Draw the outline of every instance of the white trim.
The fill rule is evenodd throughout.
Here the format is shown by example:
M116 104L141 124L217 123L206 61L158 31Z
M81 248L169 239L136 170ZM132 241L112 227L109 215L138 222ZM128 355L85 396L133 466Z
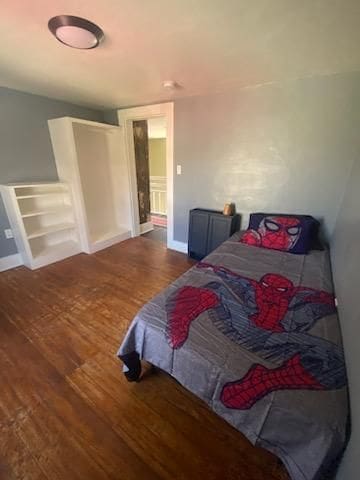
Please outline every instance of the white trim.
M131 232L129 231L124 231L126 232L119 233L116 235L109 237L111 238L96 241L91 243L91 244L89 248L89 253L91 254L109 247L117 243L119 243L130 238L131 238Z
M154 227L152 222L146 222L142 224L140 224L140 234L144 234L153 230L154 230Z
M15 254L0 258L0 272L1 272L23 265L23 261L21 256L19 253Z
M94 127L95 128L99 128L107 130L116 130L119 128L115 125L110 124L87 120L74 117L65 116L63 117L58 117L52 120L66 120L66 122L77 123ZM51 120L47 121L50 122Z
M43 182L37 182L33 183L23 182L11 183L3 184L4 186L16 188L22 188L37 187L42 186L40 187L48 186L52 187L67 186L66 183L62 182L55 181L49 182L45 181Z
M173 239L170 243L168 242L167 248L181 252L187 254L188 252L188 243L174 240Z
M128 167L128 171L130 190L132 236L140 236L140 230L137 191L133 134L132 121L160 117L165 117L167 135L166 140L166 166L167 170L166 174L167 182L167 245L169 249L174 242L173 203L173 196L174 160L173 156L174 128L174 106L173 102L118 110L118 119L119 125L124 127L125 153Z

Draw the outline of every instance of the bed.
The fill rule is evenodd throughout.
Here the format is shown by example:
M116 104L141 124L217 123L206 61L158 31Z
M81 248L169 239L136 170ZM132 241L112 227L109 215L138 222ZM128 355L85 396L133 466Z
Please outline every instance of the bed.
M211 409L244 434L255 445L262 446L277 455L283 462L293 480L320 479L334 471L347 442L348 428L348 392L340 329L335 304L328 250L312 250L306 255L296 255L285 252L248 245L241 242L242 232L238 232L202 261L198 263L143 307L133 320L118 352L128 380L139 380L142 359L167 372L185 387L206 402Z

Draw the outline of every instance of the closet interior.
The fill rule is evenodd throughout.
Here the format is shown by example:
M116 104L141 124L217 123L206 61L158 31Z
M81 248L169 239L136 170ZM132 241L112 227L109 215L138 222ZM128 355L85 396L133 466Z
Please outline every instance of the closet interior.
M120 127L66 117L58 119L50 120L49 125L50 133L59 179L71 185L73 192L75 210L80 233L82 248L83 252L92 253L106 247L130 237L130 198L128 174L122 150L122 131Z

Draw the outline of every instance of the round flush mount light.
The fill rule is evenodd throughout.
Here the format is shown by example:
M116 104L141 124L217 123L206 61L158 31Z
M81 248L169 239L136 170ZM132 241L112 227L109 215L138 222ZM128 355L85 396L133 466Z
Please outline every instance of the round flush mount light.
M163 89L164 88L168 90L174 90L179 88L179 85L176 81L172 80L166 80L162 82Z
M91 49L97 47L104 37L104 34L100 27L90 21L80 17L65 15L59 15L50 19L48 23L48 28L58 41L70 47L80 49Z

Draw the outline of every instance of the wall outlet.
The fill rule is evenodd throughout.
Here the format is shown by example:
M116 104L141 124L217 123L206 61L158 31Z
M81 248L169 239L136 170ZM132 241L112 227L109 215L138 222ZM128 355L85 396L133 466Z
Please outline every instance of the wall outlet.
M10 239L14 238L13 235L13 233L11 229L5 229L4 231L6 239Z

